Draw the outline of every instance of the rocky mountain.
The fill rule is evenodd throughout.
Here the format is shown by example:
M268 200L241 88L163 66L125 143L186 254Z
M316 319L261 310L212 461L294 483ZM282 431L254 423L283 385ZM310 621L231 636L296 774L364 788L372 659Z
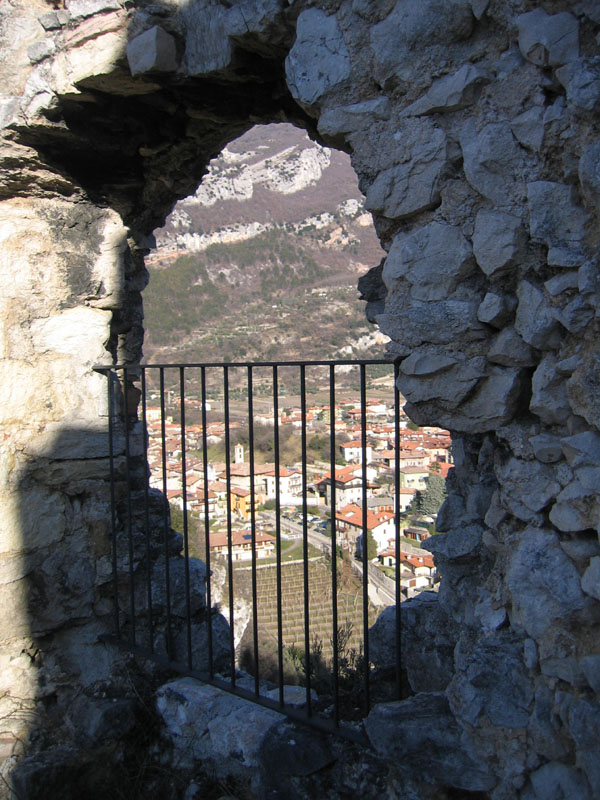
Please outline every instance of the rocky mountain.
M385 337L368 324L356 288L358 277L380 261L383 255L347 155L313 143L304 132L289 125L256 126L226 148L211 164L209 171L195 194L178 203L162 229L156 233L157 249L147 260L152 279L144 295L147 337L144 351L148 360L271 360L289 358L377 357L382 353Z

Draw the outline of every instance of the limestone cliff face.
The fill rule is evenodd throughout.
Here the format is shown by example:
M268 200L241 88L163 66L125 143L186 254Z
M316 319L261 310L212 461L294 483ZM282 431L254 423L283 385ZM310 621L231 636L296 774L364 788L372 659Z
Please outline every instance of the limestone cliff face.
M372 3L361 0L124 3L119 0L66 0L64 9L13 0L0 16L1 246L2 538L1 580L4 647L0 683L8 742L24 733L23 710L36 714L35 696L68 701L70 683L111 677L110 657L98 658L94 634L104 626L108 503L103 385L90 368L94 361L133 361L140 356L145 239L178 200L195 191L210 159L254 123L286 120L305 128L325 145L349 151L387 257L384 268L363 281L367 312L391 338L390 353L400 358L400 388L417 423L438 423L453 430L456 463L439 526L447 532L431 546L444 577L439 599L407 606L404 631L409 679L418 696L374 712L368 727L380 753L425 769L416 753L433 752L427 767L431 781L500 798L598 797L598 728L600 724L599 567L600 408L597 341L600 300L597 259L600 74L596 57L600 18L595 2L508 0L401 0Z

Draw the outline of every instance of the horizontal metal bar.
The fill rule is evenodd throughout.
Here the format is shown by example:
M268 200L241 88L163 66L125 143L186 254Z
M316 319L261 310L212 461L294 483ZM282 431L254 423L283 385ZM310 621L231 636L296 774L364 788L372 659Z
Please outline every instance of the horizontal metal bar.
M204 683L209 684L226 692L274 711L295 721L324 733L344 738L362 747L371 748L370 742L363 730L356 729L343 724L335 725L332 720L314 715L310 717L302 710L286 704L282 706L279 702L255 693L237 686L233 687L229 681L215 677L211 678L209 674L198 670L190 670L185 663L169 660L166 656L155 653L151 653L139 646L131 644L108 634L100 634L97 639L102 643L114 646L121 650L140 656L177 673L192 677Z
M105 365L101 364L93 365L92 369L99 372L127 369L131 370L140 369L168 369L212 367L217 368L242 367L246 368L250 366L255 367L295 367L303 365L308 366L348 366L371 365L393 365L395 359L383 359L367 360L354 359L350 360L324 360L304 361L300 360L252 362L189 362L141 364L143 363Z

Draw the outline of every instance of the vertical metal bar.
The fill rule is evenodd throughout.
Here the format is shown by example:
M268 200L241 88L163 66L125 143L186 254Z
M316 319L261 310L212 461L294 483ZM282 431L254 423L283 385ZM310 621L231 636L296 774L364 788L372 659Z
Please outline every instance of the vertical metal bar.
M332 619L333 663L332 673L334 708L334 724L339 726L339 647L337 592L337 553L336 530L337 525L336 518L336 472L335 468L336 454L335 415L335 366L331 363L329 368L330 390L330 463L331 485L331 539L332 543L331 552L332 586Z
M229 381L229 367L224 365L224 413L225 435L226 480L227 492L227 509L228 575L230 626L230 682L233 689L235 686L235 665L234 602L233 569L232 539L231 488L230 437Z
M202 431L203 475L204 497L204 519L205 541L206 587L207 643L208 669L211 680L214 676L213 653L212 628L211 564L210 543L210 526L208 472L207 414L206 409L207 398L206 393L206 368L202 365L201 372Z
M303 581L304 603L304 638L305 660L306 702L306 712L309 717L312 713L311 698L311 670L310 647L310 619L309 596L309 571L308 548L307 495L307 441L306 418L307 413L306 402L306 386L305 365L301 363L300 368L301 422L302 478L303 539Z
M117 381L116 373L109 369L106 374L107 379L108 403L108 440L109 462L110 492L111 520L111 532L112 550L111 554L114 598L114 614L115 636L120 639L119 606L119 598L117 564L117 537L114 458L114 424L113 420L114 408L114 391L113 386Z
M257 566L256 533L255 490L254 430L253 393L253 375L252 366L248 364L247 371L248 404L249 450L250 492L250 499L252 562L252 572L251 576L252 588L252 602L254 669L254 687L255 695L259 696L259 664L258 641L258 617L257 594Z
M163 548L165 563L165 578L166 634L166 645L167 655L172 658L173 654L171 607L170 584L169 555L169 515L167 474L165 412L164 368L160 367L159 372L161 423L161 449L163 496Z
M127 497L127 510L128 520L127 525L128 547L128 560L130 589L131 640L132 644L136 645L136 620L135 597L134 557L132 516L133 510L131 492L132 494L130 467L130 443L129 426L128 389L128 372L125 366L123 373L124 420L125 442L125 462Z
M187 507L186 449L186 428L185 405L185 366L179 366L180 412L181 444L182 487L183 505L183 526L185 593L187 653L188 668L192 670L192 645L191 612L190 578L189 563L189 537Z
M153 614L152 611L152 571L150 537L149 502L149 484L148 455L149 441L147 423L146 370L142 366L141 371L142 428L144 451L145 476L144 483L144 522L146 553L146 570L147 584L146 588L147 598L148 620L148 644L150 652L154 652Z
M284 702L283 677L283 632L282 599L281 550L281 521L280 484L280 460L279 437L279 414L278 391L278 367L273 365L273 388L274 441L275 475L276 551L276 582L277 604L277 618L278 674L279 700L281 706Z
M369 657L368 618L368 530L368 507L366 441L366 366L361 363L360 368L361 427L362 486L362 536L363 598L363 620L364 690L365 715L369 714L370 706Z
M397 384L399 373L399 364L397 360L394 364L394 410L395 428L394 432L395 442L395 552L396 559L395 568L395 616L396 686L397 699L401 699L402 691L402 677L401 670L402 666L401 641L401 554L400 531L400 491L401 487L400 474L400 449L401 445L400 432L400 395Z

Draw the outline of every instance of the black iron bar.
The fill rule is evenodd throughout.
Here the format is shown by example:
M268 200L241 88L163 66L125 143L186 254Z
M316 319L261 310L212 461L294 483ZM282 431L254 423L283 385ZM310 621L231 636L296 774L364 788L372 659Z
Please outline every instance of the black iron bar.
M166 650L170 658L174 657L172 637L171 603L170 588L169 551L169 520L167 469L166 444L166 424L164 374L164 368L159 369L160 394L161 426L161 457L163 492L163 544L165 563L164 573L165 577L166 634Z
M300 369L301 430L302 474L303 548L303 581L304 603L304 638L305 660L306 702L306 711L309 717L312 713L311 692L311 668L310 645L310 613L309 580L307 500L307 463L306 398L306 384L305 365L301 364Z
M201 366L201 399L202 407L201 411L202 427L203 480L204 492L204 519L205 541L206 575L206 611L207 633L207 651L208 669L210 677L214 676L212 629L211 564L210 543L210 519L208 477L208 453L207 430L207 419L206 406L207 402L206 389L206 368Z
M186 445L185 387L185 366L179 367L180 413L181 445L182 490L183 506L183 531L184 553L185 598L186 616L186 631L188 666L192 670L192 636L191 613L190 575L189 562L189 536L187 506Z
M114 458L114 425L113 421L114 407L114 384L118 383L116 374L108 371L107 376L108 398L108 440L109 462L110 490L111 522L112 558L112 567L114 602L114 617L115 635L120 638L119 605L119 597L117 563L117 537Z
M147 604L148 626L148 644L150 652L154 652L153 615L152 606L152 567L150 533L149 502L149 476L148 473L144 483L144 525L146 550ZM143 443L144 461L147 472L149 440L147 422L146 369L141 369L141 376L142 427Z
M224 404L225 446L227 506L227 539L228 551L227 555L228 575L228 586L230 637L230 685L235 688L236 672L235 654L234 607L233 562L232 521L231 472L230 447L231 445L230 426L229 391L229 366L224 366Z
M249 365L247 378L248 396L249 456L250 488L250 498L251 506L250 510L251 526L252 566L252 607L254 679L254 689L255 695L259 695L259 662L258 639L258 616L257 593L257 555L256 546L255 473L254 444L254 421L253 398L253 379L252 366Z
M363 363L360 367L361 440L362 476L362 556L363 578L363 646L364 670L363 676L365 715L369 714L370 706L369 641L368 632L369 623L368 618L368 583L369 579L368 570L368 489L367 482L368 474L367 470L366 411L367 402L366 397L366 368Z
M329 368L330 376L330 452L331 518L330 522L331 532L331 560L332 582L332 645L333 653L332 660L332 673L334 716L334 724L339 726L339 641L337 595L337 553L336 530L337 526L336 509L336 463L335 408L335 366L331 363Z
M130 442L130 432L128 398L128 371L126 367L123 370L123 395L124 403L123 407L124 419L125 445L125 469L127 492L127 527L129 584L131 625L131 640L134 645L136 642L135 585L134 562L133 528L132 487L131 483L130 460L131 453Z
M304 364L308 366L323 366L330 367L332 363L338 366L356 366L361 364L370 365L380 364L390 365L390 359L357 359L355 360L341 360L333 362L330 360L295 361L293 360L272 362L274 361L253 362L253 367L257 368L262 367L270 368L277 367L294 367ZM248 362L188 362L183 365L187 368L199 368L203 367L218 368L246 367ZM181 363L156 363L144 365L140 364L118 365L114 365L111 369L121 369L127 366L131 369L138 368L142 366L159 369L172 369L181 367ZM95 365L91 368L100 371L107 371L106 365Z
M278 395L278 368L274 365L272 382L273 400L274 427L273 431L274 441L275 475L275 502L276 524L276 582L277 604L277 619L278 673L279 702L282 706L284 702L283 675L283 629L282 596L281 551L281 513L280 490L279 410Z
M400 530L400 495L401 483L400 466L401 462L400 457L401 440L400 435L400 396L397 384L399 373L399 364L395 361L394 368L394 417L395 421L394 436L395 456L394 460L395 468L394 484L395 490L395 609L395 643L396 665L396 690L397 698L401 700L402 690L402 673L401 632L401 553Z

